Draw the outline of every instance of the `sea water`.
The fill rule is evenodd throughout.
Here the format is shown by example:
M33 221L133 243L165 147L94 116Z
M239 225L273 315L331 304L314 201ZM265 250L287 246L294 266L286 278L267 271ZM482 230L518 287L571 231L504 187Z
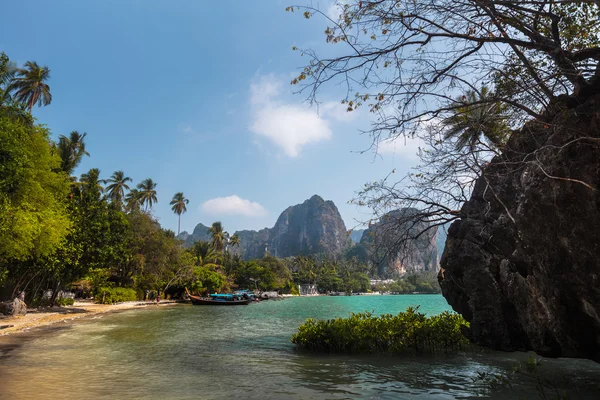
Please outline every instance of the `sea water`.
M297 350L289 339L306 317L323 319L347 316L351 312L396 313L417 305L422 313L436 314L450 308L441 295L403 295L398 296L358 296L289 298L282 301L266 301L246 306L226 307L180 305L169 307L153 307L94 317L74 323L63 323L49 330L40 330L12 339L12 346L0 345L0 399L302 399L464 399L484 396L501 399L519 399L540 398L540 382L574 398L600 399L600 365L586 360L557 360L543 359L536 378L512 373L514 367L526 361L531 354L487 351L447 356L367 356L318 354ZM510 385L496 385L488 377L509 376Z

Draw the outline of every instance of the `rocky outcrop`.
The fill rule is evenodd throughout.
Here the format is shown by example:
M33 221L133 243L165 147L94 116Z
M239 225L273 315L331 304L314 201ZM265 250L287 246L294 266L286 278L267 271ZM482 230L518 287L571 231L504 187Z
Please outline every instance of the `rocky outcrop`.
M352 230L349 235L350 238L353 244L358 244L362 238L365 229L361 229L357 230Z
M333 258L341 256L344 250L351 245L345 225L337 208L332 201L325 201L319 195L315 195L303 203L289 207L282 212L273 228L265 228L259 231L246 230L234 232L240 237L240 248L230 248L231 253L238 253L244 259L262 258L266 251L277 257L285 257L301 255L314 255L323 254ZM184 232L179 236L189 246L198 240L210 240L210 236L207 231L208 227L198 223L192 235L181 236L188 233Z
M27 307L25 302L22 299L16 298L12 301L8 302L0 302L0 314L11 316L19 316L26 315L27 311Z
M600 97L594 97L582 104L560 111L549 123L530 123L512 135L501 156L495 158L487 167L475 187L470 200L463 206L461 219L451 225L442 259L439 279L443 294L454 309L470 321L470 336L475 343L500 350L533 350L542 355L556 357L583 357L600 361L600 190Z
M436 240L436 228L426 229L430 226L424 222L413 222L411 216L417 213L416 209L406 208L387 213L365 231L358 246L362 247L369 260L377 266L377 272L379 276L398 276L410 272L430 271L438 272L438 254Z
M269 251L277 257L284 257L300 255L322 254L332 257L340 257L343 251L350 243L345 225L337 208L333 202L324 200L319 196L315 195L303 203L287 208L279 217L274 227L270 232Z
M185 242L186 247L190 246L194 243L198 241L210 241L211 237L208 231L210 228L200 223L196 225L192 234L190 234L186 231L181 232L177 237Z
M242 258L247 260L261 258L264 256L269 244L270 235L270 231L267 227L258 231L249 230L237 231L236 233L240 239L239 253Z

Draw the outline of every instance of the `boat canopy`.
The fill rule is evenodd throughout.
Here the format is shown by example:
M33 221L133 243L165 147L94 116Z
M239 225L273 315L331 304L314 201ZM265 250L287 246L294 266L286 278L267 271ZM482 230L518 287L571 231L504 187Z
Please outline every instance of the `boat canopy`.
M224 298L229 299L233 298L233 294L211 294L210 297L215 298Z

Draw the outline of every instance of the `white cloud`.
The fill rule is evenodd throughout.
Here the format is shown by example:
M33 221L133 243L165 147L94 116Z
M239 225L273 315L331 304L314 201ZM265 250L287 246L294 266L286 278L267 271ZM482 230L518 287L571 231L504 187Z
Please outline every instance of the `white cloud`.
M205 201L200 207L202 211L208 214L217 216L228 215L240 215L248 217L262 217L267 215L267 211L263 206L256 202L241 198L235 194L231 196L223 197L219 197Z
M288 103L281 99L281 82L272 75L260 77L258 83L251 84L251 103L253 107L252 123L249 128L253 133L267 138L280 148L288 157L297 157L305 145L331 139L332 133L328 121L321 117L316 110Z
M418 159L418 153L420 148L424 148L425 144L423 140L417 137L407 137L401 136L397 138L381 140L377 144L376 150L379 155L397 155L405 158L414 160Z
M338 21L343 10L344 5L349 3L348 0L336 0L328 7L327 12L327 16L334 21Z
M349 122L354 120L359 114L361 109L355 110L348 112L347 109L347 105L341 104L341 102L335 102L331 101L323 104L319 107L319 110L323 116L328 117L340 122Z

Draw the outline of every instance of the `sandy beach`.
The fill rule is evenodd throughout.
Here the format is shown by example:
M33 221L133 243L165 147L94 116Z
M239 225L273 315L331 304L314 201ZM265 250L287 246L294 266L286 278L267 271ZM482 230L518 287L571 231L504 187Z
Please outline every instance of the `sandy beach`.
M33 329L49 326L55 324L106 313L123 311L135 309L172 306L180 303L173 301L166 300L157 305L156 303L152 302L147 303L142 301L127 302L111 305L96 304L88 301L81 301L75 302L73 306L63 307L51 307L28 310L28 314L24 316L4 317L0 317L0 327L4 327L0 332L0 337L18 333L26 332Z

